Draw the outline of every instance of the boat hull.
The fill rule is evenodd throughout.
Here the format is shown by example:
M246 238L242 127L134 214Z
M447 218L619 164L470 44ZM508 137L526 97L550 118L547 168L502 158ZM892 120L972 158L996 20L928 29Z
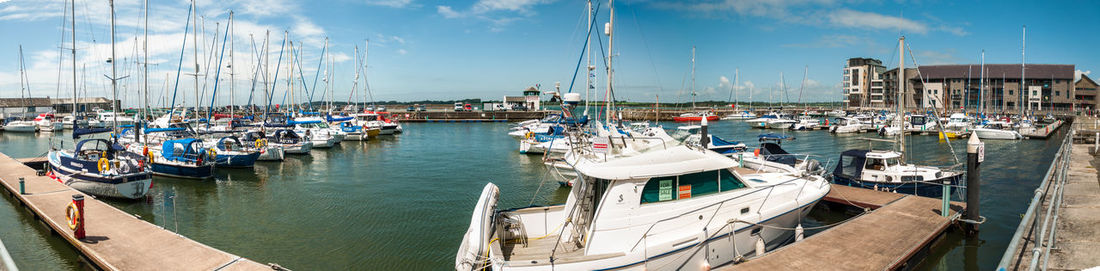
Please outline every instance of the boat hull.
M283 161L285 158L285 151L282 147L274 146L268 146L263 150L257 158L257 161Z
M253 153L241 154L216 154L216 165L220 167L253 167L261 154L260 152L251 152Z
M942 184L946 181L951 185L960 185L960 181L963 175L959 174L932 180L928 180L916 182L880 182L856 180L840 176L833 175L833 182L838 185L842 185L889 192L908 194L925 197L940 198L943 196L943 188Z
M213 177L214 168L214 164L198 165L179 163L170 163L172 164L154 162L151 167L154 174L160 176L193 179L207 179Z
M96 196L127 199L134 199L143 198L152 187L152 183L151 173L147 172L142 173L110 176L105 176L92 173L88 173L83 170L71 167L62 162L59 155L55 152L51 152L47 158L51 173L50 177L79 191Z
M1023 137L1020 133L1015 131L995 129L976 128L971 130L981 139L988 139L1011 140L1022 139Z
M30 133L36 132L38 128L36 125L32 124L22 125L24 124L10 124L4 126L4 131L7 132Z
M704 117L700 116L688 116L690 117L677 116L672 119L676 122L698 122L702 121ZM715 121L719 120L719 117L715 115L711 115L705 117L707 121Z

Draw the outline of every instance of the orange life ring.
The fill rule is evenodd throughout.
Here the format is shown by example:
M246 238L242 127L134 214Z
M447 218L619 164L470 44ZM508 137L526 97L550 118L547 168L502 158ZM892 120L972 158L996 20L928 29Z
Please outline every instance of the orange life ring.
M66 214L68 222L68 226L69 226L71 230L75 230L79 227L80 223L80 213L74 202L70 202L66 210Z
M754 156L760 156L761 150L758 148L754 150Z

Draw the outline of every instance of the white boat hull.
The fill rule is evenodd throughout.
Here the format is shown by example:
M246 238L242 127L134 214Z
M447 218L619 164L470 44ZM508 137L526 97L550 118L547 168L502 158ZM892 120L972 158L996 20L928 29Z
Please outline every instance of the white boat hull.
M286 152L282 147L274 146L267 146L256 160L261 161L284 161Z
M4 125L4 132L13 132L30 133L37 132L38 127L32 122L15 121Z
M975 133L980 139L990 139L1011 140L1022 139L1023 137L1020 133L1016 131L996 129L979 128L975 128L970 130Z

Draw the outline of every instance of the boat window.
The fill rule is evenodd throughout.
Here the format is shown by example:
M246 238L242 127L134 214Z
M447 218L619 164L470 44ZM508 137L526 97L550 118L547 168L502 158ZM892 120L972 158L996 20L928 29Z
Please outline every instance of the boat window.
M746 187L744 183L739 180L734 174L727 169L720 172L719 181L719 187L722 192Z
M676 190L678 199L682 199L710 194L718 192L719 171L708 171L704 172L689 174L680 176L678 185Z
M658 178L653 178L648 181L642 192L641 203L650 203L674 200L675 198L676 177L660 177Z
M886 159L886 165L887 167L892 166L896 166L900 165L900 162L898 158L888 158L890 159Z
M868 161L865 167L865 169L878 170L883 170L885 167L884 161L881 159L868 159Z

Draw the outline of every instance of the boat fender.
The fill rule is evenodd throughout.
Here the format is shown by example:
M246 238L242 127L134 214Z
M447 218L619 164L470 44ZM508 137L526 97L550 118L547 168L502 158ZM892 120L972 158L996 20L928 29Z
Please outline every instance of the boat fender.
M110 163L108 159L104 157L98 160L97 165L97 169L102 173L107 171L110 170Z
M804 239L804 229L802 225L803 224L798 224L796 228L795 229L796 241L800 241Z
M766 252L766 244L763 238L763 237L758 235L756 239L755 246L755 256L758 257L764 255Z
M68 222L68 226L69 226L71 230L75 230L78 228L80 221L80 213L74 202L70 202L66 209L66 213Z
M149 152L148 146L143 146L143 150L142 154L148 157L149 155L150 157Z

